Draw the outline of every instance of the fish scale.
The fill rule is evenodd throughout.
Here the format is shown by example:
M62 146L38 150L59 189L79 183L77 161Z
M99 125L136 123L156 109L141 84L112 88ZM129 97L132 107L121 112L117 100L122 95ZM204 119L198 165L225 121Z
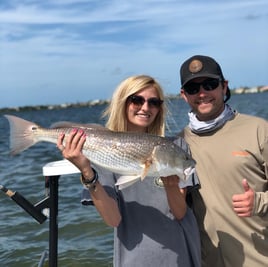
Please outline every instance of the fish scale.
M112 138L111 132L104 133L100 133L99 136L90 135L90 130L86 130L87 135L87 139L84 147L83 152L94 163L100 165L101 161L101 166L106 168L110 168L109 166L113 165L113 172L119 172L123 174L130 174L130 170L132 169L134 175L142 171L144 163L152 152L154 146L150 146L151 143L147 142L141 142L139 136L134 135L130 136L125 134L120 134L120 138L116 137ZM124 144L120 139L121 140L125 140ZM139 160L139 164L137 164L137 160Z

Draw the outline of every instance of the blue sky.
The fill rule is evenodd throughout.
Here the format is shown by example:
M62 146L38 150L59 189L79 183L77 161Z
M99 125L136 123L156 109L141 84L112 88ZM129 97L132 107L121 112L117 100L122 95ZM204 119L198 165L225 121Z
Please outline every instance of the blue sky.
M222 65L225 78L229 80L230 87L268 85L268 0L228 0L224 1L202 0L134 0L48 0L44 1L24 0L0 0L0 108L31 105L40 105L81 102L97 99L109 99L117 85L129 75L148 74L155 77L161 84L167 94L177 94L180 88L179 69L184 60L195 54L211 55Z

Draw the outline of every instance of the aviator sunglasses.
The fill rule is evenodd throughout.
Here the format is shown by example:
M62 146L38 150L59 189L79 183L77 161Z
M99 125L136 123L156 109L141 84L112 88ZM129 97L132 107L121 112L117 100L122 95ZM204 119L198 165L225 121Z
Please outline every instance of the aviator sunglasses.
M184 88L185 92L189 94L189 95L193 95L199 93L201 84L205 91L210 91L214 90L219 86L220 80L216 78L209 78L199 83L193 82L189 82L185 84L183 88Z
M153 108L151 107L159 108L163 102L164 101L156 97L149 98L146 100L143 96L135 95L130 95L127 100L131 103L138 107L139 105L139 107L143 105L144 105L145 102L147 102L149 106L149 107Z

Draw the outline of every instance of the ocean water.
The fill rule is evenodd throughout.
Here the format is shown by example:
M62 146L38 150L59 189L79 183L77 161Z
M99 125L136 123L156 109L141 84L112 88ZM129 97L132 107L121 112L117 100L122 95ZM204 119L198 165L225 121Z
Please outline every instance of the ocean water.
M105 225L93 207L80 205L81 185L77 174L61 176L59 180L58 241L58 266L71 267L103 267L112 266L113 248L113 229ZM38 266L43 255L49 251L49 219L40 224L1 191L0 193L0 266L11 267L25 267ZM46 143L40 143L15 156L9 155L9 124L0 111L0 183L13 191L17 191L33 204L45 198L45 179L42 174L42 168L46 163L63 159L54 144ZM37 123L42 126L47 127L54 122L66 120L84 123L97 123L104 124L104 120L99 117L106 105L98 106L57 110L47 110L12 112L9 113ZM268 120L268 93L257 93L255 94L233 95L229 104L239 112L259 116ZM173 99L168 101L167 135L173 135L180 131L187 123L188 106L182 99ZM48 255L43 262L43 266L48 266Z

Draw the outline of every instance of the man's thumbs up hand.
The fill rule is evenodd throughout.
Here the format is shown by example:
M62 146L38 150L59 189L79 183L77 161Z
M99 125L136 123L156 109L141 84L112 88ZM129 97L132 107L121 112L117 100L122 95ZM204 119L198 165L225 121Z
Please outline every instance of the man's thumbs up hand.
M254 190L250 187L246 179L243 179L242 181L242 185L244 189L244 192L241 194L237 194L233 195L232 200L233 208L237 215L241 217L249 217L252 215L252 211L254 206L254 198L255 194Z

